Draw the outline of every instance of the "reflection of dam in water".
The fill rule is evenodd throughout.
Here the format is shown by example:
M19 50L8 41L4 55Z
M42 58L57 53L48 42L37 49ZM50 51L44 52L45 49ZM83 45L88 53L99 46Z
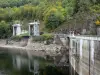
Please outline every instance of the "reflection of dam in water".
M30 62L30 66L29 66L30 68L29 69L30 69L30 72L33 72L34 73L34 75L39 75L39 62L37 60L34 60L34 62L32 63ZM31 66L33 65L34 68L33 68L33 70L32 69ZM34 64L34 65L33 64Z
M22 66L24 65L27 65L28 66L30 72L34 73L34 75L39 75L39 61L35 59L33 57L32 55L28 55L26 57L23 57L23 55L22 56L19 56L19 55L14 55L14 56L12 56L12 59L13 59L13 66L14 66L14 68L15 68L19 70L21 69ZM26 58L26 57L28 57ZM34 59L34 60L33 59Z
M0 47L0 75L4 75L4 73L7 75L45 75L43 74L48 75L48 74L53 75L59 75L61 72L61 75L66 75L64 74L63 74L62 70L58 67L54 66L54 65L53 61L49 61L44 59L45 58L34 56L34 54L33 56L31 52L27 53L27 51L21 50L13 50L1 49Z
M29 71L34 73L34 75L39 75L39 64L38 60L35 59L35 60L29 58L29 60L28 60L23 57L16 55L17 56L13 56L13 64L14 68L15 68L19 70L20 70L23 65L26 65L29 67ZM29 65L27 65L27 64L28 64Z

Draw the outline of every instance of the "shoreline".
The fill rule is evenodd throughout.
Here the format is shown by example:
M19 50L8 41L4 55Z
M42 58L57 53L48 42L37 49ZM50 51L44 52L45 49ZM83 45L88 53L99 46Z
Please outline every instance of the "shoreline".
M16 53L14 54L19 53L23 53L21 54L26 53L29 55L29 54L34 56L43 57L44 58L46 54L45 52L33 50L26 47L22 47L14 46L7 45L1 46L0 44L0 48L4 49L5 50L11 51L11 53Z
M26 51L27 53L30 53L36 56L41 56L41 57L44 57L44 56L49 55L49 56L56 56L57 54L56 54L56 50L53 50L53 47L48 48L48 46L50 46L50 45L47 45L45 49L41 49L41 47L40 48L37 48L38 46L35 49L34 46L37 45L34 43L34 46L33 45L31 46L32 45L24 46L25 47L15 46L15 45L5 45L3 44L2 45L0 44L0 48L7 49L7 50L12 50L12 51ZM52 46L53 46L53 43ZM59 48L58 51L59 51ZM47 50L47 49L49 49ZM44 45L45 46L45 45ZM33 47L32 47L33 46Z
M22 41L23 42L19 41L21 42L17 42L13 41L13 44L6 44L6 40L4 39L0 39L0 48L4 49L7 50L5 49L14 51L18 52L16 51L26 51L27 53L31 53L36 56L43 56L47 55L52 56L57 56L55 55L60 54L60 51L62 46L61 45L53 44L46 45L43 43L33 42L33 43L29 41L30 42L26 42L28 43L24 46L22 46L26 43Z
M5 45L0 45L0 48L4 48L13 49L26 49L26 47L21 47L17 46Z

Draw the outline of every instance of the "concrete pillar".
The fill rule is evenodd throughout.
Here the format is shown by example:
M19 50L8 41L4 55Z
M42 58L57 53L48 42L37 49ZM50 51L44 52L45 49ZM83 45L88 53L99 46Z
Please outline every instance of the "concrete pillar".
M74 40L70 39L70 49L74 48L73 47L73 41Z
M70 45L69 55L70 67L70 74L72 75L72 70L73 72L72 68L71 64L72 66L72 55L71 57L72 53L72 39L70 37L70 43L69 47Z
M37 26L35 22L34 27L34 36L38 35L37 34Z
M29 26L29 37L30 35L30 24Z
M40 23L36 22L34 24L34 36L39 36L40 35L39 32L39 24Z
M79 71L79 75L82 75L82 66L80 64L79 69L80 67Z
M90 69L91 67L90 71L91 75L95 75L94 72L94 40L91 40L90 43L90 51L91 49L90 53L91 51L90 56L91 56L90 59L91 59L90 62Z
M74 75L75 75L76 71L76 68L75 59L73 59L73 63Z
M14 27L13 25L13 36L15 36L15 32Z
M71 64L70 66L71 66L70 70L70 74L73 75L73 71L72 64L72 56L70 60Z
M80 59L82 59L82 51L83 49L82 49L82 46L83 46L83 39L80 39L80 48L79 49L80 49ZM79 69L79 75L82 75L82 66L80 65L80 67L79 67L80 69ZM80 63L80 64L82 64Z
M80 59L82 59L82 51L83 41L84 40L80 39Z
M92 40L90 41L91 53L91 59L94 64L94 41Z

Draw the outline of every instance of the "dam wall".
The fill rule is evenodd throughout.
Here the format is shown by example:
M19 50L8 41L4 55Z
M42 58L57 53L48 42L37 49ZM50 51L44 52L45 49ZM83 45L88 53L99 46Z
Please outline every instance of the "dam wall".
M70 43L69 44L70 48L69 46L69 55L70 69L70 75L100 75L100 37L96 37L82 36L69 36L70 39L69 40Z

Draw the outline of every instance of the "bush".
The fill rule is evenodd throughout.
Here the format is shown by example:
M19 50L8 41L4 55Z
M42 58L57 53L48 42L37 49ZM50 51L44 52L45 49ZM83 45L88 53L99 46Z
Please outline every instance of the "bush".
M51 34L44 34L41 36L45 39L43 40L48 40L53 39L53 35Z
M53 39L53 35L51 34L44 34L40 36L35 36L33 37L33 41L37 42L46 41L52 39Z

